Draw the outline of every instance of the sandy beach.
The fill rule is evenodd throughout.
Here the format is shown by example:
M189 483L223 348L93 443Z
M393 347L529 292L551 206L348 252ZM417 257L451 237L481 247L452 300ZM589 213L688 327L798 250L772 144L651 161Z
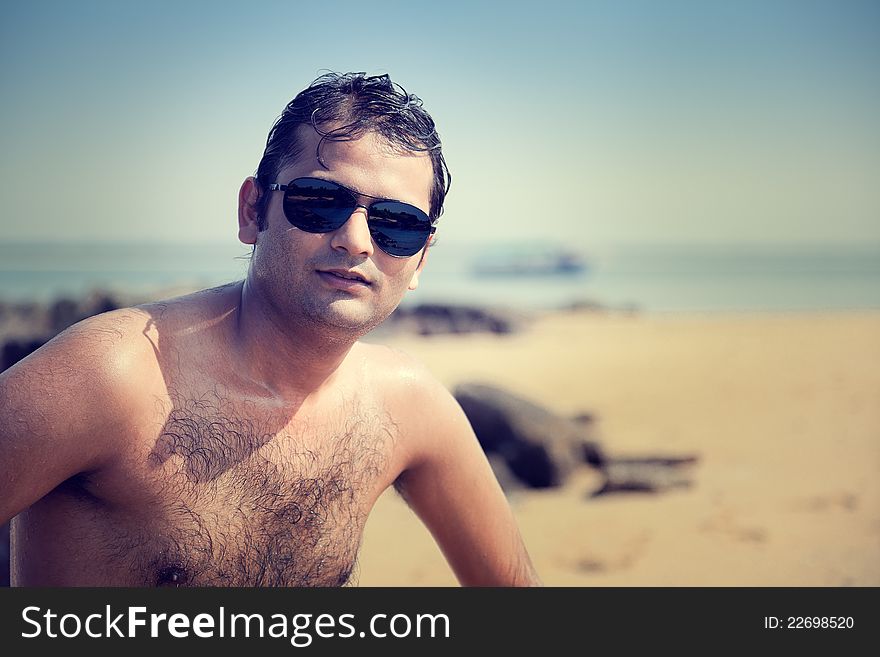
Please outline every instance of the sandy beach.
M535 565L547 585L560 586L811 586L880 586L880 312L755 315L651 315L579 312L551 314L535 321L527 331L507 337L485 335L387 338L383 340L420 358L447 386L474 380L502 385L561 414L594 413L598 420L598 436L604 449L614 455L698 454L692 486L655 494L631 493L589 498L597 474L587 467L562 488L514 493L510 499ZM359 585L456 585L455 579L429 534L394 492L387 492L379 501L367 526L359 567Z

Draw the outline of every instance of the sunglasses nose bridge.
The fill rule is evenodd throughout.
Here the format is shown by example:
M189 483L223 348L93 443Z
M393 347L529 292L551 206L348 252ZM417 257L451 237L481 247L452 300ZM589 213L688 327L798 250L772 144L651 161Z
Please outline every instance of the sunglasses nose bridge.
M345 222L332 233L331 244L332 248L341 248L354 255L363 253L369 257L374 253L373 242L368 223L368 216L369 208L361 204L355 204ZM355 215L363 215L361 220Z

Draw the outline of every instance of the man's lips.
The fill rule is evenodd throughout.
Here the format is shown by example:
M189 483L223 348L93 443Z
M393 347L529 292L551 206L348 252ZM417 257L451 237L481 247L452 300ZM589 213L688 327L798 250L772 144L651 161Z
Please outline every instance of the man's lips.
M342 281L348 281L354 284L371 285L372 283L362 274L353 270L349 270L340 268L332 268L334 269L317 270L323 278L330 278L330 280L336 279Z

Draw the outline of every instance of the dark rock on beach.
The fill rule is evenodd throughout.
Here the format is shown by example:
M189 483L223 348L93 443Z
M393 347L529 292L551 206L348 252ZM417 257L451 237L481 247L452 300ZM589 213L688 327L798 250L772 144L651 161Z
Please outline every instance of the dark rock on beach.
M589 425L563 418L532 402L492 386L471 383L458 386L454 394L468 418L485 452L501 456L513 474L528 486L534 488L557 486L563 483L571 471L578 465L589 460L602 463L604 458L598 445L589 436Z
M523 326L525 319L523 315L504 309L452 304L423 304L410 307L400 307L382 324L382 332L408 332L426 336L446 334L488 333L504 335L516 332Z
M596 441L596 419L591 414L581 414L571 418L562 417L530 401L493 386L469 383L456 387L455 396L468 418L503 489L508 492L519 486L543 488L561 485L575 468L586 464L598 469L602 475L601 485L589 494L593 497L614 493L632 492L654 493L669 489L686 487L691 484L692 466L698 461L694 455L677 456L612 457Z
M604 481L598 489L589 494L593 497L614 493L643 492L653 493L675 488L688 488L692 483L691 467L697 463L697 456L690 455L679 457L615 458L607 463L603 468Z
M584 461L588 464L595 467L602 467L607 460L598 443L592 439L587 439L588 436L594 436L596 431L595 427L596 423L596 419L592 414L586 413L582 413L574 416L571 420L579 429L585 438L583 441L581 455Z

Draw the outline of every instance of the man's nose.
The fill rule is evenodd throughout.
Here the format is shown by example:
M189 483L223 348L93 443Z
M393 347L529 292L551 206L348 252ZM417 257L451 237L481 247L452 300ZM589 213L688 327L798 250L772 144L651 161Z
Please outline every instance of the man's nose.
M367 221L367 209L362 206L357 206L353 211L348 220L337 230L333 231L330 244L333 249L342 249L353 255L362 255L369 257L373 255L374 249Z

